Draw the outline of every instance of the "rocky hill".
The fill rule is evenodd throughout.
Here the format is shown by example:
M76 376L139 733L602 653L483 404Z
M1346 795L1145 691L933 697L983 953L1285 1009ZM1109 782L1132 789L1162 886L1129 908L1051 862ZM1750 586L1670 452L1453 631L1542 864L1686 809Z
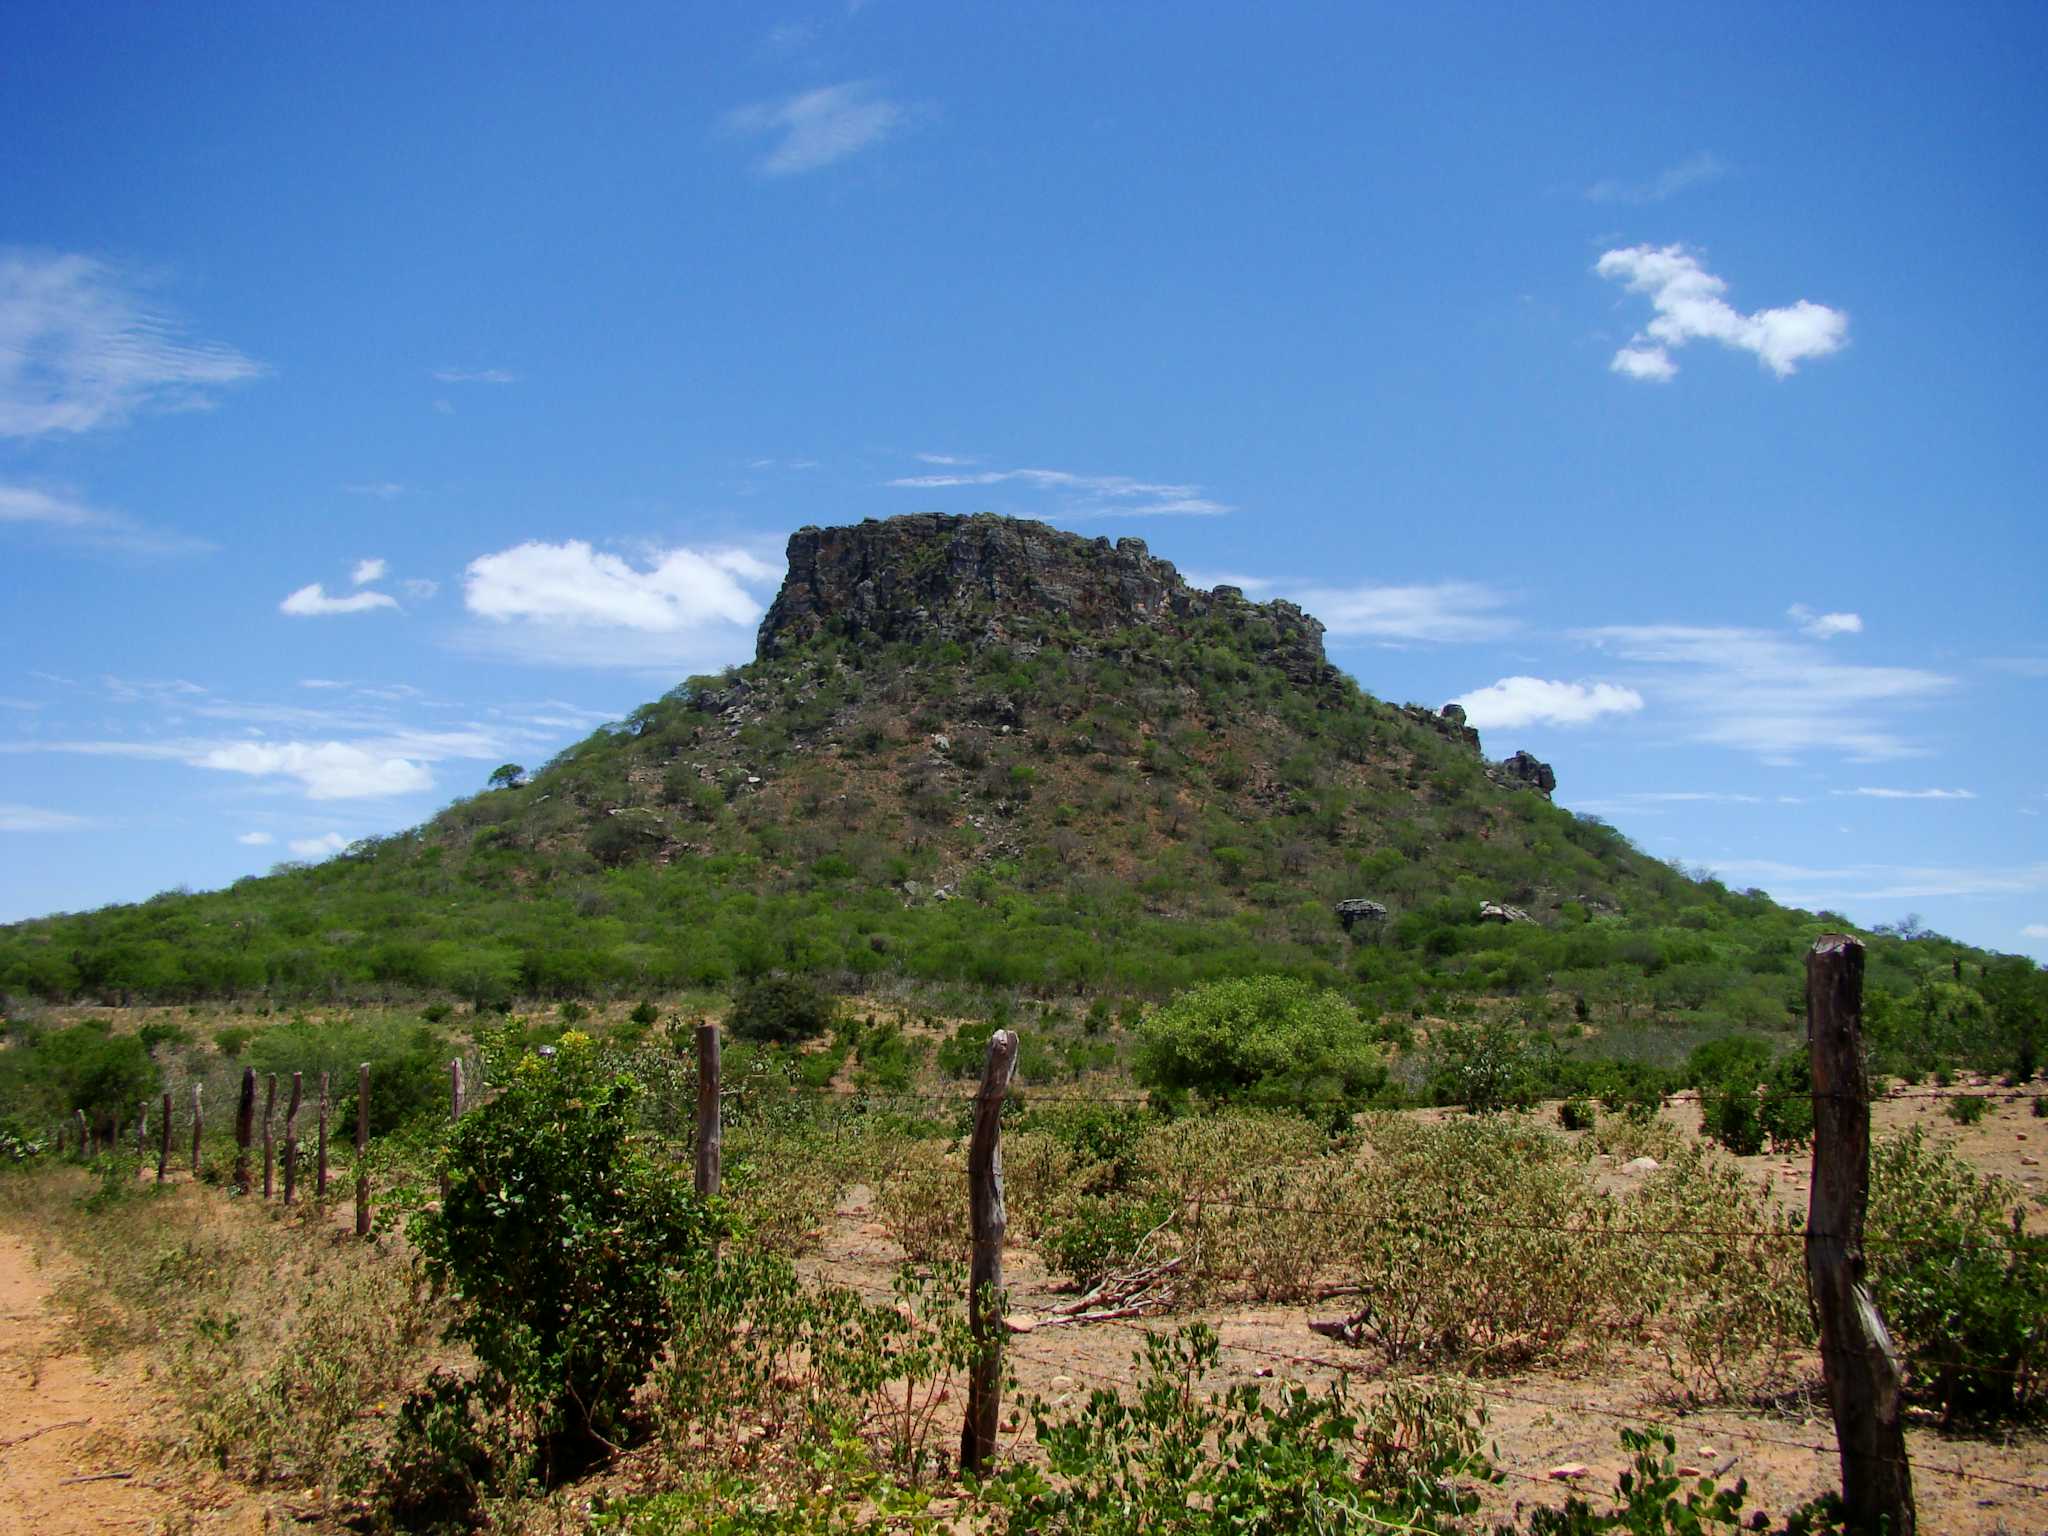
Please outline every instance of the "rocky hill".
M582 996L720 986L771 969L810 971L848 988L885 976L1057 997L1110 993L1148 997L1213 976L1284 970L1341 987L1382 1015L1436 1015L1490 999L1562 1030L1786 1030L1798 999L1798 956L1824 920L1686 876L1643 855L1610 828L1551 805L1552 770L1522 752L1492 762L1460 711L1378 702L1327 662L1320 623L1294 605L1193 588L1140 541L1093 539L1010 518L923 515L797 532L752 664L683 684L573 747L521 784L461 800L416 831L360 844L328 863L189 896L0 929L0 993L49 997ZM1962 982L1959 946L1893 944L1873 952L1873 975L1906 993L1944 966ZM1966 1006L1928 993L1928 1014Z

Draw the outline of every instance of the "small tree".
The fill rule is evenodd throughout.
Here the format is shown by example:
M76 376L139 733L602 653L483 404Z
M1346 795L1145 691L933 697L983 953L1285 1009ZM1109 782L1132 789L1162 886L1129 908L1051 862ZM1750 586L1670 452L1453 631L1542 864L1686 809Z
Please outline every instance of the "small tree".
M416 1217L409 1232L431 1275L463 1304L449 1336L472 1347L482 1368L481 1388L525 1413L544 1440L567 1432L604 1434L615 1424L668 1338L671 1323L664 1274L709 1261L722 1224L682 1179L628 1141L627 1106L637 1087L631 1077L602 1070L589 1037L571 1032L552 1058L524 1055L511 1069L502 1093L462 1118L450 1135L447 1157L448 1194L440 1209Z
M488 786L493 789L510 789L524 784L527 776L526 770L522 765L507 762L494 769L488 777Z

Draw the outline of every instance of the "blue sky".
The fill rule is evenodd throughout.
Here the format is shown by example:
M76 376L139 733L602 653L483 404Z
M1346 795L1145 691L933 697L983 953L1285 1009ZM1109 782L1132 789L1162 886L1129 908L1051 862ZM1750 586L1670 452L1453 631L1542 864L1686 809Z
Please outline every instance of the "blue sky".
M1494 756L1525 747L1556 764L1562 803L1611 819L1652 853L1870 923L1906 916L1990 947L2048 957L2045 307L2041 7L1260 7L955 7L876 1L850 6L8 6L0 15L0 919L216 884L418 821L506 760L533 763L689 674L746 658L791 528L920 510L995 510L1148 542L1196 579L1297 598L1328 622L1332 657L1383 698L1466 704Z

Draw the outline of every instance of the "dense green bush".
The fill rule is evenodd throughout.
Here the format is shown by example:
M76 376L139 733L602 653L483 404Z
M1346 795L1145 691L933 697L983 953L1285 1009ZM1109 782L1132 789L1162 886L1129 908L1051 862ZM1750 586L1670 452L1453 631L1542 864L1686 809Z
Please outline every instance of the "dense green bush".
M0 1107L30 1123L67 1119L81 1109L93 1120L110 1115L131 1116L139 1102L160 1092L160 1071L139 1037L113 1035L105 1020L95 1018L52 1032L24 1026L11 1031L10 1045L0 1052Z
M524 1056L496 1096L464 1117L451 1134L446 1161L448 1195L441 1208L417 1216L409 1231L432 1278L450 1289L462 1307L450 1335L476 1352L486 1393L523 1413L543 1440L563 1432L604 1434L615 1424L668 1338L668 1274L708 1261L722 1224L667 1164L628 1141L631 1078L604 1071L589 1040L565 1035L554 1057Z
M2018 1187L1979 1174L1958 1156L1931 1143L1917 1126L1903 1135L1880 1140L1873 1149L1868 1224L1873 1285L1879 1306L1905 1352L1916 1389L1929 1395L1945 1412L2011 1416L2039 1405L2048 1391L2048 1237L2025 1231Z
M1210 1102L1289 1107L1307 1114L1341 1118L1364 1105L1386 1081L1386 1070L1355 1010L1338 994L1290 977L1264 976L1215 983L1185 991L1140 1024L1134 1070L1138 1081L1169 1099L1192 1094Z
M411 1121L446 1115L449 1098L449 1062L456 1053L454 1046L430 1026L396 1015L345 1016L313 1021L301 1015L256 1034L245 1050L246 1063L262 1074L274 1072L287 1081L292 1071L302 1072L308 1103L315 1097L320 1073L327 1072L335 1105L334 1124L353 1127L359 1066L366 1063L371 1067L370 1133L381 1138Z
M776 974L760 976L743 984L736 993L725 1026L738 1039L772 1043L792 1043L811 1039L829 1030L837 1013L833 999L812 980L800 975Z
M1727 1053L1711 1060L1706 1070L1715 1075L1699 1077L1704 1132L1739 1156L1761 1153L1767 1138L1775 1149L1785 1150L1804 1145L1812 1137L1813 1109L1809 1058L1804 1051L1794 1051L1772 1060L1768 1052L1743 1051ZM1714 1045L1754 1044L1750 1042L1722 1041ZM1693 1053L1696 1069L1703 1052Z

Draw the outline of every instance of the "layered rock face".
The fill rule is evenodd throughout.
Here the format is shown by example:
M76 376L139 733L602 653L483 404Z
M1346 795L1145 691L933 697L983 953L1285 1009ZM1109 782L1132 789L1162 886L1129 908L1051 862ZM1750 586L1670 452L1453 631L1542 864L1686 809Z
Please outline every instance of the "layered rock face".
M759 631L758 654L766 660L830 628L851 637L892 642L943 638L969 643L1006 643L1026 618L1035 630L1050 621L1104 638L1136 625L1175 630L1220 617L1245 634L1259 654L1299 682L1318 685L1335 677L1322 648L1323 625L1283 599L1257 605L1229 586L1207 592L1188 586L1171 563L1153 556L1141 539L1091 539L1035 522L988 515L917 514L838 527L800 529L789 539L789 572Z

